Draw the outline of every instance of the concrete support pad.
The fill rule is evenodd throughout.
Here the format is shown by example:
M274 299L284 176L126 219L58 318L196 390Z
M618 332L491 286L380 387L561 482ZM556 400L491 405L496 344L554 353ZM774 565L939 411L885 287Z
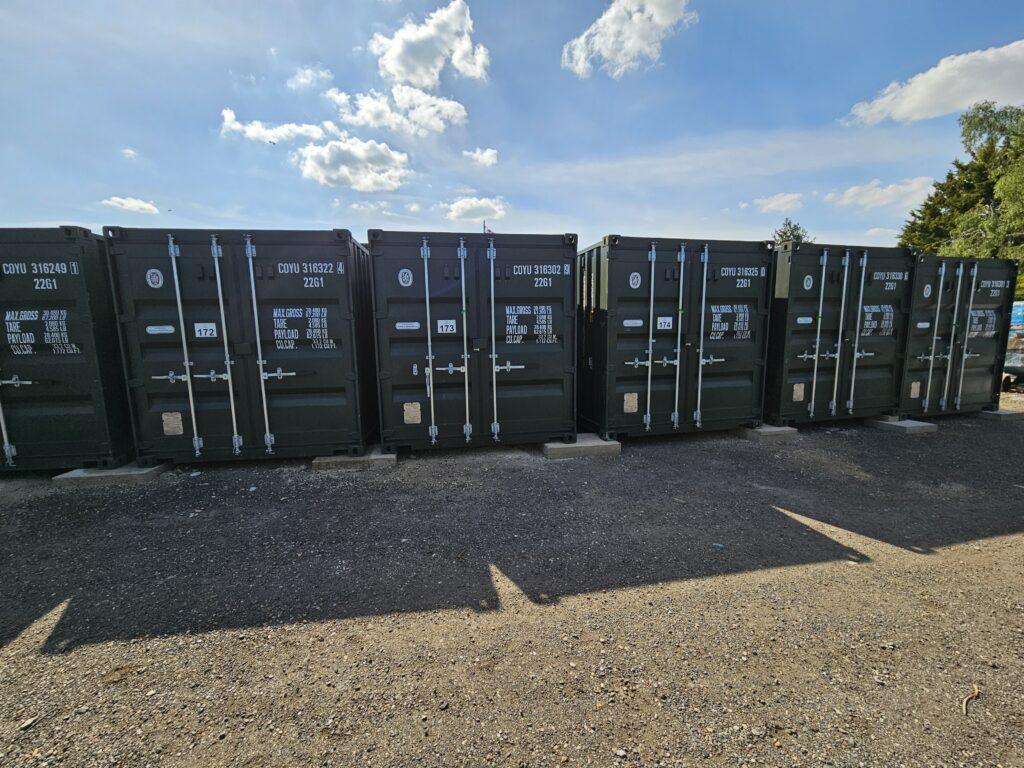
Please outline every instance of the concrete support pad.
M310 467L314 470L339 470L356 471L370 469L383 469L392 468L397 465L397 454L384 454L379 446L374 446L369 452L362 456L354 456L344 455L317 457L312 462Z
M798 430L792 427L767 425L762 425L755 428L743 428L741 431L742 436L749 440L759 443L765 443L786 442L795 440L799 435Z
M978 414L984 418L998 420L1011 420L1024 419L1024 411L1014 411L1002 409L991 411L982 411Z
M591 433L578 434L576 443L549 442L543 445L543 454L546 458L553 459L592 457L617 457L621 455L621 443L613 440L606 441L601 439L598 435Z
M120 467L112 469L100 469L90 468L73 470L54 477L53 484L63 487L89 487L119 485L137 485L150 482L170 468L170 464L161 464L151 467L140 467L133 462Z
M878 419L868 419L863 423L867 426L907 434L920 434L938 432L938 424L907 419L901 420L891 420L880 418Z

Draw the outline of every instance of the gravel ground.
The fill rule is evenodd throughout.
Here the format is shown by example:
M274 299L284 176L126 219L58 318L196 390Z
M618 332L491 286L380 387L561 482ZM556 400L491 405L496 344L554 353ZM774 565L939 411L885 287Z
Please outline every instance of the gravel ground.
M762 446L725 434L631 443L619 459L545 461L536 451L499 450L407 456L391 471L325 473L293 462L174 470L144 488L55 490L43 475L0 479L0 766L563 765L1024 766L1024 422L951 417L935 435L909 437L853 425L806 429L793 443ZM1024 409L1024 395L1010 395L1004 406ZM981 695L961 709L976 685Z

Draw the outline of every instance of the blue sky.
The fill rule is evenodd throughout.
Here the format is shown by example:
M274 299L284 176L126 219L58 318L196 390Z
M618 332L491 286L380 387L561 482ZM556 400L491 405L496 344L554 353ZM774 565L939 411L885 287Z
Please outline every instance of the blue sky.
M976 99L1024 104L1024 4L932 2L712 2L704 0L375 0L291 3L277 11L242 2L7 2L0 14L0 105L0 224L233 228L349 228L361 235L369 227L479 231L482 218L496 231L578 232L585 244L605 234L761 239L789 214L821 241L889 245L903 220L960 151L956 115Z

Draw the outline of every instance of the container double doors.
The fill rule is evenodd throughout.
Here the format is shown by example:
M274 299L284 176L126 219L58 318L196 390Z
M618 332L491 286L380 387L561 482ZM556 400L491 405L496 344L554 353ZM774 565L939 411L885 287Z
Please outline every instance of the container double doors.
M413 234L372 230L369 235L373 265L379 368L382 442L384 449L450 447L575 438L574 369L575 340L574 283L575 236Z
M362 451L359 418L349 283L352 270L348 232L225 232L110 229L110 238L140 458L150 461L171 460L179 462Z
M0 314L4 323L0 343L0 469L61 468L75 466L109 466L128 461L127 423L116 340L103 335L113 327L108 285L100 254L100 245L91 234L77 228L0 231Z
M998 405L1002 371L1009 331L1008 325L1016 283L1016 267L1010 262L991 259L973 260L925 256L918 259L913 294L913 301L900 411L906 415L924 416L973 411Z
M599 334L606 339L607 354L603 432L609 435L638 435L719 429L760 422L771 269L771 251L757 242L653 240L613 237L606 240L606 266L597 278L608 283L596 289L607 298L606 329Z
M777 293L788 297L784 312L780 312L773 347L779 351L773 363L778 365L779 387L772 392L773 407L778 409L777 419L787 423L862 417L897 412L915 258L903 249L871 249L807 244L796 250L781 251Z

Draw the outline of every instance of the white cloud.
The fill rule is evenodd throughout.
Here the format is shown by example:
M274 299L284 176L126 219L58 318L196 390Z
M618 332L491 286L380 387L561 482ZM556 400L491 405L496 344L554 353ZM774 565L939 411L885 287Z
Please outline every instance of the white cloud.
M896 240L900 234L900 230L882 227L869 228L864 234L868 237L879 239Z
M386 201L357 201L349 206L351 210L362 213L376 213L388 215L395 215L390 212L390 203Z
M302 67L297 69L292 77L287 80L286 85L290 90L306 90L314 88L331 81L333 77L331 70L318 65L313 67Z
M319 125L287 123L272 127L264 125L261 121L255 120L245 123L238 121L233 110L227 108L222 110L222 124L220 133L222 137L226 136L232 133L238 133L248 140L275 143L303 138L315 140L322 140L325 136L325 128Z
M578 37L571 40L563 47L561 65L582 79L592 74L593 60L601 60L601 66L611 77L618 79L628 72L639 67L643 58L655 63L660 58L662 41L680 25L688 26L698 22L698 14L687 9L689 0L614 0L599 18Z
M787 213L795 211L802 207L802 193L779 193L777 194L763 198L757 198L753 201L761 213Z
M883 186L879 179L875 179L864 185L854 185L841 192L829 192L825 197L826 201L838 207L856 206L866 210L883 207L892 207L907 210L914 208L924 201L932 189L933 179L927 176L922 176Z
M346 124L363 126L420 136L424 136L431 132L443 133L449 125L459 125L466 121L467 113L463 105L456 101L435 96L417 88L404 85L394 85L390 101L388 95L374 90L352 96L335 88L329 89L324 95L339 109L339 119Z
M101 201L102 204L128 212L142 214L155 215L160 212L153 201L146 201L132 197L126 197L112 196Z
M937 65L903 82L891 82L873 101L857 103L852 109L848 121L873 125L887 119L904 123L927 119L961 111L982 100L1016 104L1024 101L1024 40L1019 40L1004 46L944 57Z
M406 210L411 213L415 214L421 212L421 207L419 203L412 202L406 205Z
M749 203L745 201L738 202L738 206L741 210L749 207Z
M472 160L479 165L486 167L490 167L496 165L498 161L498 153L496 149L490 148L478 148L471 151L465 149L462 153L463 156Z
M120 151L123 157L128 160L133 161L137 158L138 154L133 148L129 147L125 147Z
M490 198L462 197L444 206L448 208L447 217L450 221L468 221L485 219L498 220L503 219L507 212L506 204L502 198Z
M303 177L325 186L348 186L357 191L366 192L391 191L398 189L407 180L411 173L408 167L408 156L404 153L396 151L386 144L374 141L364 141L344 134L339 138L322 145L310 144L295 151L292 155L292 162L298 166Z
M453 0L448 5L431 13L421 25L409 20L390 38L376 33L368 44L370 51L378 57L378 67L382 76L397 83L411 85L424 90L438 86L442 69L449 61L457 73L466 77L482 80L486 79L490 52L482 45L474 45L472 38L473 24L469 8L464 0Z

